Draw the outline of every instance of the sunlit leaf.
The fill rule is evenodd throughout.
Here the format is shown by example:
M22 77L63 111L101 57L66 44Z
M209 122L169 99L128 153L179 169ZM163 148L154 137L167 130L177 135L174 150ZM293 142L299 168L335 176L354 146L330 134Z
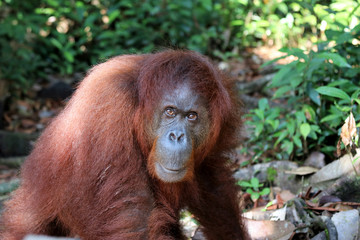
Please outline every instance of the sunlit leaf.
M350 68L352 66L347 63L346 59L339 55L339 54L327 52L325 52L318 54L317 57L322 58L329 60L332 60L334 64L340 67L346 67Z
M309 134L311 130L310 124L306 123L304 123L300 125L300 132L301 134L304 138L305 140L306 138Z
M261 196L268 195L270 192L270 188L264 188L260 193Z
M254 178L251 179L251 184L253 188L258 188L260 184L259 183L259 179L254 177Z

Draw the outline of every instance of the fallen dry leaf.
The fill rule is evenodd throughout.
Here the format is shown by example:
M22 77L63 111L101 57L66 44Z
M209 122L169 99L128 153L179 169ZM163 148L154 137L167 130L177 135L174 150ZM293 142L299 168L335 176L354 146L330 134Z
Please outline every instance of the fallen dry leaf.
M357 136L355 119L351 111L350 114L345 121L345 122L341 129L341 139L345 146L349 146L348 145L352 146L352 139Z
M291 170L289 170L283 171L288 174L293 174L303 176L301 175L306 175L314 173L318 171L318 169L313 167L308 166L304 166Z

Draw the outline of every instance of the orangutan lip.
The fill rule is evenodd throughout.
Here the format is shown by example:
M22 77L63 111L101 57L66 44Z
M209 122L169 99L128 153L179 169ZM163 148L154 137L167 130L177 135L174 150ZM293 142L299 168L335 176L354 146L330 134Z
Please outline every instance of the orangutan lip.
M183 171L185 168L174 169L168 168L159 163L158 165L162 168L162 170L168 173L177 173Z

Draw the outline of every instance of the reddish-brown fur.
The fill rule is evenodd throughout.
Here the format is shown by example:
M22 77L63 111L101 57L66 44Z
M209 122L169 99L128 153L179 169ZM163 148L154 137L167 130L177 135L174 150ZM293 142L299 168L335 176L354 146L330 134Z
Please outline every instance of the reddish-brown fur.
M120 56L94 67L83 81L65 109L50 125L42 135L22 168L22 184L7 203L3 218L4 227L1 239L17 240L29 233L56 235L79 236L82 240L149 239L184 239L179 227L179 210L187 206L202 225L207 239L249 239L241 220L236 186L222 154L238 144L238 131L240 124L240 105L232 89L232 83L226 78L205 58L193 52L168 50L157 54ZM165 183L155 178L148 160L154 142L149 141L151 133L150 126L154 109L164 93L186 79L190 79L193 88L208 100L211 125L207 140L193 152L191 171L182 183Z

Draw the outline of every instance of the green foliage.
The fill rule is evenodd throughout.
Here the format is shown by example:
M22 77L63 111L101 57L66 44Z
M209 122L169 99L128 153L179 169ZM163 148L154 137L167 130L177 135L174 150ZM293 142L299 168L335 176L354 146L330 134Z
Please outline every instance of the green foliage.
M335 22L339 26L337 30L330 29L325 32L327 40L318 44L314 50L307 51L297 48L285 48L281 49L289 56L294 56L297 60L280 67L269 87L275 90L274 99L286 100L287 107L278 107L270 108L265 100L260 100L258 108L251 111L246 124L253 129L253 135L250 142L256 145L252 149L256 152L255 160L259 158L265 160L269 157L281 159L298 158L302 159L311 151L319 150L332 156L335 148L341 126L351 110L356 120L360 120L360 109L359 104L360 84L358 80L360 76L360 68L358 64L360 55L358 39L360 35L360 25L350 28ZM276 124L269 124L276 121Z
M138 1L124 0L120 1L112 0L101 1L89 0L74 0L68 1L46 0L23 1L15 0L1 0L0 5L0 79L9 81L11 89L20 89L25 90L37 79L45 78L49 74L71 74L75 72L83 72L91 66L114 55L129 53L144 53L157 50L162 47L187 48L224 59L238 55L241 48L263 44L292 46L304 43L308 38L314 42L325 37L325 32L317 29L327 28L326 37L345 43L354 37L349 32L339 31L339 27L353 25L360 13L359 4L354 0L332 0L329 9L320 2L312 0L298 1L258 0L254 1L238 0L170 1L144 0ZM339 58L328 51L322 57L342 66L344 59ZM338 51L349 52L346 48ZM280 90L286 92L286 87Z
M262 188L265 185L262 183L260 183L258 178L253 178L249 181L238 181L238 183L237 184L247 191L246 192L250 194L253 201L255 201L261 197L259 196L264 196L269 194L270 192L270 188L264 187L266 188ZM261 190L260 190L261 188L263 189Z
M267 182L268 180L271 184L275 179L275 178L277 175L277 170L275 168L271 167L268 167L266 173L267 171Z
M68 1L45 0L29 1L7 0L0 2L0 78L8 81L11 85L11 89L26 88L31 85L33 80L46 77L47 74L71 74L78 71L85 71L90 66L115 55L129 53L144 53L153 51L163 47L187 48L205 53L211 52L215 49L222 51L229 49L235 45L225 33L230 25L230 15L232 10L239 6L235 1L229 6L223 3L228 1L194 1L190 0L178 1L163 1L149 0L135 1L127 0L117 1L113 0L101 1L80 0Z

